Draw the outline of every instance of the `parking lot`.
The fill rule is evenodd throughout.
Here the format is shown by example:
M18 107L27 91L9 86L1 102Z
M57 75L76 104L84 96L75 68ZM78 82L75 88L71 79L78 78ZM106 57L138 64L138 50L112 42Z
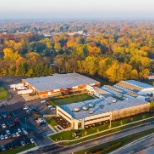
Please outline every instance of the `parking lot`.
M13 114L13 116L5 119L0 119L0 124L1 124L6 121L6 123L9 123L14 122L14 118L16 118L19 120L20 124L20 126L13 126L0 129L0 136L2 132L2 134L5 134L7 129L9 129L11 134L16 132L18 128L19 129L21 129L21 132L23 127L28 133L28 135L21 134L20 136L14 138L10 137L9 139L0 140L0 145L9 143L13 141L23 140L27 140L27 138L33 138L37 145L41 145L50 144L51 142L52 141L48 139L47 135L53 133L53 131L46 125L42 125L41 127L40 123L38 123L36 122L36 118L33 114L25 112L28 111L23 109L26 105L27 106L31 108L34 107L36 110L37 115L41 118L43 117L43 114L54 114L55 111L48 109L48 106L44 103L40 103L41 100L35 100L26 102L21 96L17 95L17 92L12 89L9 88L9 85L16 82L21 82L21 81L20 77L19 79L13 78L12 80L8 78L4 78L0 79L3 81L3 86L8 90L12 97L12 98L8 100L0 106L0 113L5 112L12 112Z

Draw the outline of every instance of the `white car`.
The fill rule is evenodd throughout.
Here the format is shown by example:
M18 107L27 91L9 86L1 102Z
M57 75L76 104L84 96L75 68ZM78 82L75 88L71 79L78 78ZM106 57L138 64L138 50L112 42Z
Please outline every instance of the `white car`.
M6 124L2 124L2 128L6 128Z
M45 103L46 101L47 100L43 100L39 103Z
M32 144L35 143L34 139L31 138L30 140Z
M4 140L4 135L0 135L0 139L3 140Z
M38 123L44 122L44 119L43 118L39 118L35 121Z
M6 133L4 136L5 139L8 139L8 135Z
M19 137L20 136L19 132L16 132L16 136Z
M53 107L52 105L48 105L49 110L50 108L54 108Z
M30 108L27 106L26 106L22 109L27 110Z
M22 132L26 135L28 135L28 132L25 130Z
M21 133L21 129L18 128L17 130L20 134Z

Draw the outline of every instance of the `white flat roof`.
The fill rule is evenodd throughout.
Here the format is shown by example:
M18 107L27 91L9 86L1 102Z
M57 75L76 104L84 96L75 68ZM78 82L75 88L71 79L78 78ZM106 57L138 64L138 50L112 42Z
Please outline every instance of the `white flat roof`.
M56 74L53 76L39 77L23 79L23 81L24 81L31 85L36 89L39 91L55 90L58 89L64 88L64 89L73 87L81 85L92 84L97 83L99 82L95 80L85 76L81 75L77 73L68 73L66 74Z
M113 99L114 100L116 99L112 97L107 97L109 98L103 98L91 100L89 100L82 102L70 104L64 105L60 105L59 107L61 108L69 114L75 119L84 119L84 118L100 114L105 113L112 111L119 110L127 108L144 104L145 104L149 103L144 100L139 98L133 98L122 101L117 101L116 103L112 103ZM93 110L93 114L90 114L88 110L86 111L85 112L82 108L85 106L89 106L89 104L94 104L94 106L93 108L89 108L89 110ZM79 110L81 111L77 112L72 111L76 108L81 109Z

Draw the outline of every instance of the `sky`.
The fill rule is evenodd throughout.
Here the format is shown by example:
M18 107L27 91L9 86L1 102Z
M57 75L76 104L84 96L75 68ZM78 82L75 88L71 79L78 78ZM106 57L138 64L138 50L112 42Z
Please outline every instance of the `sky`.
M9 18L62 18L133 18L154 18L154 0L0 0L0 18L4 19Z

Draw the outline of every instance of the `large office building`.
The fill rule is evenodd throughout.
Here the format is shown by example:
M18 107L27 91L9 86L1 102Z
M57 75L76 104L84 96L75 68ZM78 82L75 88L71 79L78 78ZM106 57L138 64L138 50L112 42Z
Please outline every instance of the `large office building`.
M108 121L115 120L121 118L126 117L140 113L147 112L148 112L151 104L143 99L135 98L127 99L123 101L118 101L114 99L116 98L110 97L107 98L102 98L91 100L87 100L87 101L70 104L57 106L56 108L56 112L57 116L61 116L68 121L71 125L72 129L83 129L87 126L93 124Z
M22 82L22 83L30 89L34 89L32 90L37 93L41 97L45 97L58 96L62 94L63 93L68 94L66 93L73 92L78 92L86 90L87 85L94 86L99 86L100 84L101 83L97 81L85 76L81 75L77 73L69 73L65 74L54 74L53 76L39 77L23 79Z

